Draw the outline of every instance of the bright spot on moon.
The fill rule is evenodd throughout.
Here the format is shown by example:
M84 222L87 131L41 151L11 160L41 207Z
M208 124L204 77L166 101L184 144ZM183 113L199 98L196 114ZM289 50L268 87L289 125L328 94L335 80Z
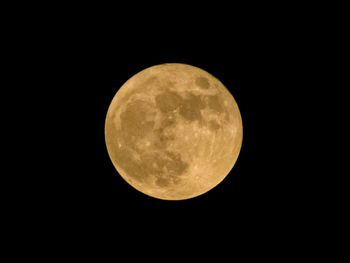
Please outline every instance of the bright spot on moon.
M205 193L220 183L227 175L233 167L238 157L242 143L243 130L241 117L238 106L231 94L220 81L202 69L184 64L171 63L154 66L141 71L128 80L118 91L110 104L105 121L105 139L108 152L112 162L119 174L133 187L143 193L156 198L168 200L180 200L192 198Z

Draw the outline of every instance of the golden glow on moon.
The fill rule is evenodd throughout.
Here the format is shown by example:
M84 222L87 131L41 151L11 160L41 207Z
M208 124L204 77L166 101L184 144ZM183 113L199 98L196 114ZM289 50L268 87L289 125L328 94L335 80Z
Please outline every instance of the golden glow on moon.
M143 193L156 198L168 200L182 200L198 196L208 191L220 183L227 175L233 167L239 155L243 137L242 121L238 106L233 97L220 81L202 69L184 64L171 63L154 66L141 71L128 80L119 90L114 97L109 107L105 124L105 137L107 149L113 164L121 176L132 186Z

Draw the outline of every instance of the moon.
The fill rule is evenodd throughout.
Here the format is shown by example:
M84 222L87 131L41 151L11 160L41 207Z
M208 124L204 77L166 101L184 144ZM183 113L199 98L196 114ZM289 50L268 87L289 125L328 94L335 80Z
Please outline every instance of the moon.
M231 94L219 80L204 70L187 64L169 63L154 66L147 68L133 76L118 90L109 106L105 122L105 140L109 156L115 168L125 181L140 192L152 197L165 200L182 200L191 198L204 194L219 184L229 174L237 159L241 148L243 135L242 119L237 103Z

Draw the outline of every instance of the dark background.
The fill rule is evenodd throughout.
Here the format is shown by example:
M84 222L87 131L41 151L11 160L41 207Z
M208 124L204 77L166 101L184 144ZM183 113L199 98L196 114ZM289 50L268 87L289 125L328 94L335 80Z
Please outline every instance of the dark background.
M290 101L293 82L292 62L296 52L277 28L271 32L255 27L248 29L230 30L223 33L219 31L208 35L206 29L181 35L166 34L162 31L153 32L146 29L133 38L119 33L115 37L100 29L78 34L77 41L64 51L68 53L67 67L62 69L64 75L71 75L68 83L62 83L65 100L61 104L68 109L63 114L64 133L69 142L66 146L65 173L61 180L68 192L67 197L63 196L64 203L72 212L97 221L120 220L129 224L137 221L161 224L168 222L187 224L211 224L220 227L237 220L243 223L258 224L266 223L271 224L281 222L291 216L290 212L298 198L298 193L291 189L298 178L292 171L291 159L285 153L290 143L290 128L286 122L290 115L290 109L286 110L285 105ZM143 69L162 63L185 63L204 69L222 81L233 95L239 106L243 121L243 143L240 155L232 171L222 183L206 194L186 201L164 201L149 197L133 189L120 177L109 159L104 140L104 123L109 104L115 94L125 81Z
M25 60L21 66L34 70L28 76L28 80L35 84L30 92L38 96L41 104L33 105L37 110L35 114L43 125L37 140L33 140L33 149L37 147L36 141L43 142L44 147L36 157L40 172L29 184L35 184L35 188L29 188L30 196L35 196L35 201L30 203L28 213L41 224L55 226L58 231L79 237L104 236L115 239L125 231L131 236L144 237L157 236L194 238L206 240L208 234L233 236L238 232L244 233L246 238L252 235L262 238L274 232L277 236L297 231L300 224L309 224L305 217L313 208L313 201L305 193L309 186L302 161L303 149L298 146L298 140L305 130L299 113L307 83L303 78L308 74L309 54L314 45L307 39L313 31L303 24L303 31L294 19L283 20L283 13L271 17L257 11L253 13L207 16L203 19L181 20L177 15L158 18L149 17L136 20L134 15L118 19L120 15L78 11L71 14L59 15L49 23L39 19L36 24L24 25L23 41L29 44L19 46ZM110 103L118 89L132 76L144 69L162 63L185 63L204 69L219 79L230 91L238 104L243 119L243 144L236 164L224 181L207 193L192 199L181 201L163 201L144 195L127 184L118 174L108 156L104 136L104 121Z
M320 173L314 171L314 167L323 167L323 162L312 163L315 146L333 143L309 129L320 118L320 129L334 121L327 113L327 100L320 100L321 107L312 107L318 93L325 95L331 94L330 88L322 90L322 83L315 85L315 81L323 82L324 78L317 67L322 68L325 63L328 36L324 34L325 30L333 32L335 27L329 25L327 12L317 10L320 5L279 6L275 3L265 4L247 3L246 7L229 6L208 2L210 6L171 3L152 9L146 1L146 8L138 3L130 7L88 4L45 6L41 4L16 4L12 12L4 9L10 16L4 20L6 35L3 42L9 45L2 52L11 58L5 65L4 75L11 71L9 88L15 93L13 102L4 95L3 102L12 102L3 115L11 115L18 106L25 105L14 120L18 125L15 141L20 143L11 154L17 161L4 177L14 180L13 189L7 184L2 185L10 194L6 195L5 202L10 207L8 215L12 224L5 225L15 243L21 240L30 252L34 251L28 244L41 251L56 250L49 255L56 257L67 252L90 256L99 246L119 257L124 247L133 249L130 257L136 254L152 258L164 249L171 257L189 252L204 256L226 252L232 257L242 247L248 251L245 255L277 255L276 251L289 251L283 255L288 256L311 249L309 244L323 235L320 218L327 218L324 204L334 205L328 199L330 187L319 187ZM117 91L131 76L148 67L162 63L185 63L204 69L219 79L231 92L238 104L243 120L243 145L235 166L223 182L207 193L193 199L182 201L164 201L149 197L135 190L120 177L109 159L104 140L104 123L109 104ZM142 254L138 248L153 247ZM2 128L13 132L12 124ZM329 156L322 148L319 154ZM198 243L202 247L198 250L194 249ZM23 252L16 248L16 255ZM96 253L99 259L103 253Z

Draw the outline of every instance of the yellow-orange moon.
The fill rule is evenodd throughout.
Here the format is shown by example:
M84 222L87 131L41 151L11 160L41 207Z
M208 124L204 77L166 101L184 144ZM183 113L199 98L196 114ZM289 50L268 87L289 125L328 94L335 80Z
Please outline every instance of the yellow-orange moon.
M133 187L146 195L165 200L180 200L192 198L205 193L220 183L227 175L233 167L238 157L241 148L243 132L241 115L236 102L231 94L220 81L207 72L199 68L185 64L172 63L153 66L138 73L132 77L118 90L111 103L108 110L105 123L105 139L108 152L112 162L119 174Z

